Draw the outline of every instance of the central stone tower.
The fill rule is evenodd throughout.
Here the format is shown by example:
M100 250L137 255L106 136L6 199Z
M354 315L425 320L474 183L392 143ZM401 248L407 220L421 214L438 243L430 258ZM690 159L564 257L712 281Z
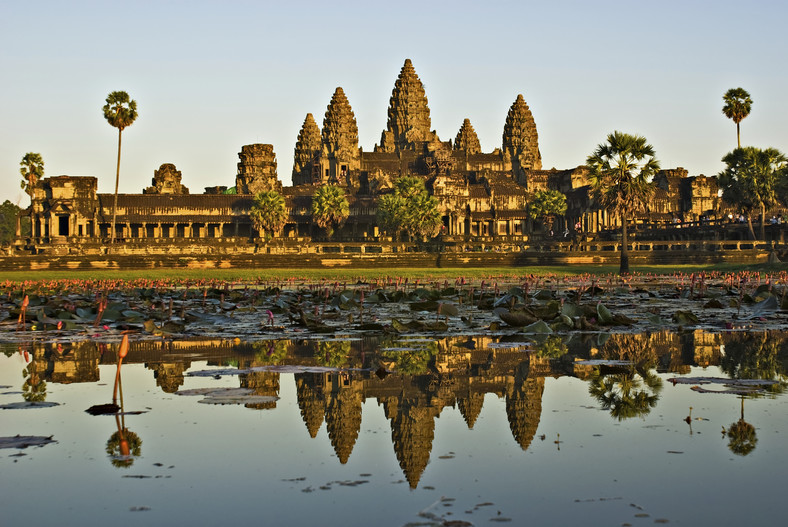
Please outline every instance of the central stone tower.
M380 146L375 151L391 153L403 150L414 150L417 143L438 141L437 134L430 130L431 126L430 112L427 103L424 86L417 75L410 59L406 59L393 89L388 112L387 129L382 133Z

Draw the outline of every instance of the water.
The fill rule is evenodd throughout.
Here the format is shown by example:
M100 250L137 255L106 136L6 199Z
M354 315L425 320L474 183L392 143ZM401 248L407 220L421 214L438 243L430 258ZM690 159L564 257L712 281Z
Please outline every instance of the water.
M409 359L412 375L375 375L378 363L394 371L400 351L381 352L381 348L419 348L413 341L353 340L327 347L318 340L243 343L224 341L135 343L122 368L123 416L90 416L85 409L112 400L116 358L114 345L34 343L6 345L0 355L0 406L39 398L57 406L0 410L0 436L50 436L57 442L39 447L0 449L2 525L85 525L104 520L119 525L410 525L510 523L514 525L643 525L647 524L716 525L775 523L788 461L784 453L788 434L788 410L779 385L753 396L699 392L667 379L687 377L728 377L731 372L751 372L754 360L762 377L782 379L788 343L777 333L718 335L699 333L613 337L601 344L597 337L565 343L573 357L543 358L517 344L508 347L485 337L421 341L432 358L425 364ZM187 390L243 387L264 398L249 404L203 404L201 395L179 395ZM571 358L625 358L649 356L641 369L607 370L574 364ZM743 418L756 432L737 446L725 432ZM131 444L129 456L118 455L118 429ZM724 385L703 385L710 390L727 390Z

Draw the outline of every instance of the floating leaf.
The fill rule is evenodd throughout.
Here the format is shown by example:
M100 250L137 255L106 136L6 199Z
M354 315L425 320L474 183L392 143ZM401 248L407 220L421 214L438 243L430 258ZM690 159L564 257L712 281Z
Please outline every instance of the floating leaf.
M529 313L522 311L502 311L497 313L500 319L508 325L514 327L524 327L537 321L538 319Z
M673 321L680 325L694 324L699 322L698 317L690 311L685 311L679 310L674 312L672 316Z
M459 311L457 306L450 302L440 303L440 314L448 316L459 316Z
M542 320L540 320L523 328L522 331L523 333L536 334L550 334L554 331Z
M597 313L599 317L599 321L603 324L610 324L613 320L613 316L607 307L600 303L597 306Z

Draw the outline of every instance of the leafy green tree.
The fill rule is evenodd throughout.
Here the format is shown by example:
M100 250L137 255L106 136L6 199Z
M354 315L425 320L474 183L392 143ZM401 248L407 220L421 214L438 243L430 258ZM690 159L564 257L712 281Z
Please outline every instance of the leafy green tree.
M724 200L739 207L743 211L759 210L761 223L760 232L760 239L765 239L765 218L766 208L775 204L778 198L778 193L785 188L785 181L788 177L788 158L778 150L773 148L761 149L753 147L736 148L721 159L728 166L717 176L719 185L723 192L722 196ZM751 236L755 238L751 220L748 213L748 224Z
M439 233L442 222L441 215L438 209L438 200L427 191L423 179L413 176L403 176L395 179L393 192L379 198L377 216L379 224L384 231L396 233L404 231L411 237L434 237Z
M340 368L348 365L351 351L351 342L346 340L344 341L321 341L317 343L314 355L317 363L322 366Z
M114 243L116 232L116 216L118 196L119 178L119 171L121 156L121 147L122 131L133 123L136 119L138 115L136 101L131 100L127 92L123 91L114 91L109 94L106 99L106 103L103 109L104 117L110 125L118 129L119 133L118 138L118 152L116 174L116 180L113 207L110 241Z
M535 218L547 223L548 227L551 229L556 216L563 215L567 209L566 196L562 193L556 190L539 190L534 193L528 205L528 212L531 217Z
M284 340L269 340L254 343L253 346L255 354L255 361L264 364L281 364L287 356L288 348L288 341Z
M381 359L386 362L392 362L397 373L408 375L419 375L429 372L429 364L438 353L439 350L437 341L420 341L416 342L411 339L401 339L392 342L392 346L381 347Z
M9 242L13 240L16 236L17 226L17 222L19 221L20 234L24 236L30 234L30 220L28 216L21 218L22 209L8 200L0 204L0 243Z
M37 153L30 152L25 154L20 164L20 172L22 176L21 187L32 198L33 194L33 190L40 180L44 175L44 162L41 155Z
M644 210L653 192L652 178L659 171L659 164L654 155L654 149L643 136L637 136L616 131L607 136L607 142L599 145L586 161L590 171L589 177L593 197L601 207L620 217L622 226L622 237L619 274L629 274L628 236L627 224L635 212Z
M36 371L34 364L31 364L21 372L26 378L22 387L22 395L24 400L30 402L42 402L46 400L47 391L46 390L46 383L42 376Z
M318 226L326 230L327 236L331 237L335 229L341 226L349 216L349 204L344 191L341 187L333 185L325 185L318 188L313 197L311 209L313 220Z
M722 109L723 114L728 118L732 119L736 123L737 135L737 147L741 149L740 134L740 122L749 115L752 105L751 97L747 91L740 87L728 90L723 97L724 105Z
M250 212L250 217L254 226L262 235L264 231L270 231L275 234L279 232L284 226L288 218L288 214L284 197L275 190L259 192L255 197Z

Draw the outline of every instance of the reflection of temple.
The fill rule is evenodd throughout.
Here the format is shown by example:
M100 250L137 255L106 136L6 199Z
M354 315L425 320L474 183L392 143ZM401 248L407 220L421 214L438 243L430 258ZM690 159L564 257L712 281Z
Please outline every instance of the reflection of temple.
M436 353L427 373L416 375L388 375L381 379L369 371L310 373L294 374L298 406L309 437L316 438L324 421L328 438L340 463L347 463L360 435L363 403L370 398L376 400L390 422L394 453L410 486L416 488L429 462L435 435L436 421L446 407L457 408L470 430L476 425L488 393L503 399L513 440L524 450L530 447L540 423L545 377L565 375L587 376L589 372L575 366L571 360L541 358L515 345L511 350L493 345L494 339L488 336L468 337L448 337L434 341ZM229 341L208 340L199 342L134 342L125 363L143 363L154 372L157 384L167 393L182 385L184 372L194 363L205 360L214 365L224 365L231 361L241 369L263 366L272 362L309 366L315 365L318 340L274 341L262 347L246 343L236 345ZM619 358L633 355L663 372L687 372L691 366L703 367L720 364L721 350L726 343L743 345L737 335L697 332L658 332L636 335L612 335L602 344L596 336L575 338L566 344L572 357ZM51 382L94 382L98 380L99 364L115 364L117 346L83 342L71 345L37 344L30 348L32 359L30 374ZM254 370L239 375L239 385L253 390L256 395L278 396L280 389L280 373ZM366 337L346 343L352 364L369 369L381 344L381 337ZM258 409L275 408L275 403L246 405Z

